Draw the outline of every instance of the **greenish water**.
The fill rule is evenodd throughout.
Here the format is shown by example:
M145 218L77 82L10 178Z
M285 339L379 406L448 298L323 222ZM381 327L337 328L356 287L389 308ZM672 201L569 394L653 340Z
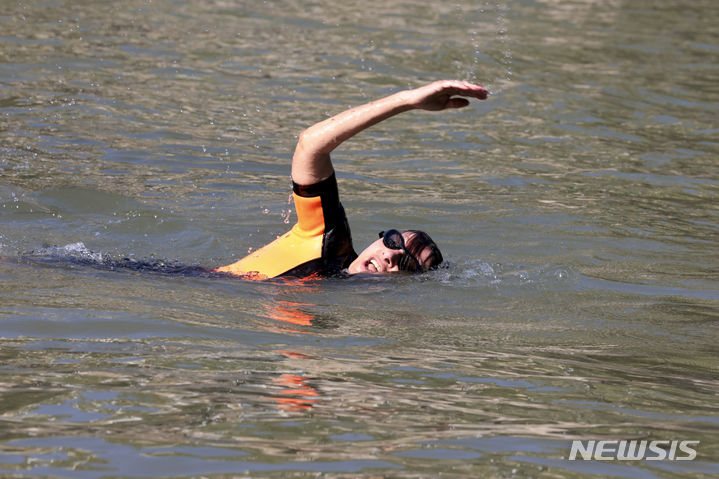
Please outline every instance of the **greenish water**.
M545 1L437 3L407 0L402 2L138 2L0 2L0 476L84 477L476 477L709 477L719 474L719 326L719 88L719 6L714 2L633 2ZM100 268L87 264L111 257L208 266L227 264L290 228L289 161L300 130L349 106L442 77L478 81L493 91L489 99L458 112L410 112L373 128L347 143L333 157L358 251L388 228L425 228L439 242L449 266L419 277L329 279L309 282L252 282L212 277ZM699 440L694 461L569 461L574 440Z

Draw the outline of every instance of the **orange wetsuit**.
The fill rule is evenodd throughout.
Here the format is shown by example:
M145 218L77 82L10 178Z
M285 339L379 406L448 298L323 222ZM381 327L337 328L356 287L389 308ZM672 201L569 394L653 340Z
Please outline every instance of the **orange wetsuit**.
M338 273L349 265L357 256L353 248L350 231L343 207L340 203L336 178L334 173L329 178L312 185L299 185L293 182L293 195L298 221L291 230L269 244L234 263L220 267L215 270L253 279L263 279L281 276L291 276L304 277L315 273L330 275Z

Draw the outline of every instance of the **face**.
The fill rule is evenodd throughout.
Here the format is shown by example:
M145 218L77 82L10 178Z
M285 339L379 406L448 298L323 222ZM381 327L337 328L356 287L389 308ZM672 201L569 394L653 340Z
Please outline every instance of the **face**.
M399 271L399 264L400 260L405 253L400 249L392 249L385 246L382 237L371 244L360 253L358 257L349 266L348 271L350 274L365 273L382 273L395 272ZM427 267L431 254L430 248L424 248L419 255L417 259L423 267ZM409 244L416 233L408 232L402 233L405 244Z

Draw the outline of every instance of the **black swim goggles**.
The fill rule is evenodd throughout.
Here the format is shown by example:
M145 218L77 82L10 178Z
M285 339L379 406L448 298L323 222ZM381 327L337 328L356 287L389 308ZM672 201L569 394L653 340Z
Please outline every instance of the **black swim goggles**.
M400 271L415 272L421 272L424 270L415 256L414 256L407 250L404 239L401 233L395 229L392 229L380 232L378 237L382 238L384 246L390 249L397 250L402 250L404 254L401 257L398 263L398 268Z

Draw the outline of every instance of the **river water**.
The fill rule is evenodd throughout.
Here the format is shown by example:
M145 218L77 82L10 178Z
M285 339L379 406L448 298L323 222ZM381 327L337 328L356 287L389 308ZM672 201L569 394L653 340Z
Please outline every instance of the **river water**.
M719 287L719 4L714 1L513 1L509 2L185 1L51 1L0 3L0 475L85 478L114 477L641 477L702 477L719 474ZM358 251L386 228L422 228L435 237L449 264L427 275L296 281L248 281L199 275L182 265L225 265L286 231L295 220L289 202L289 161L300 130L352 105L443 77L479 81L493 92L489 99L457 112L410 112L375 127L343 145L333 158ZM569 460L572 440L694 441L695 460ZM108 259L129 265L153 263L159 271L106 267Z

